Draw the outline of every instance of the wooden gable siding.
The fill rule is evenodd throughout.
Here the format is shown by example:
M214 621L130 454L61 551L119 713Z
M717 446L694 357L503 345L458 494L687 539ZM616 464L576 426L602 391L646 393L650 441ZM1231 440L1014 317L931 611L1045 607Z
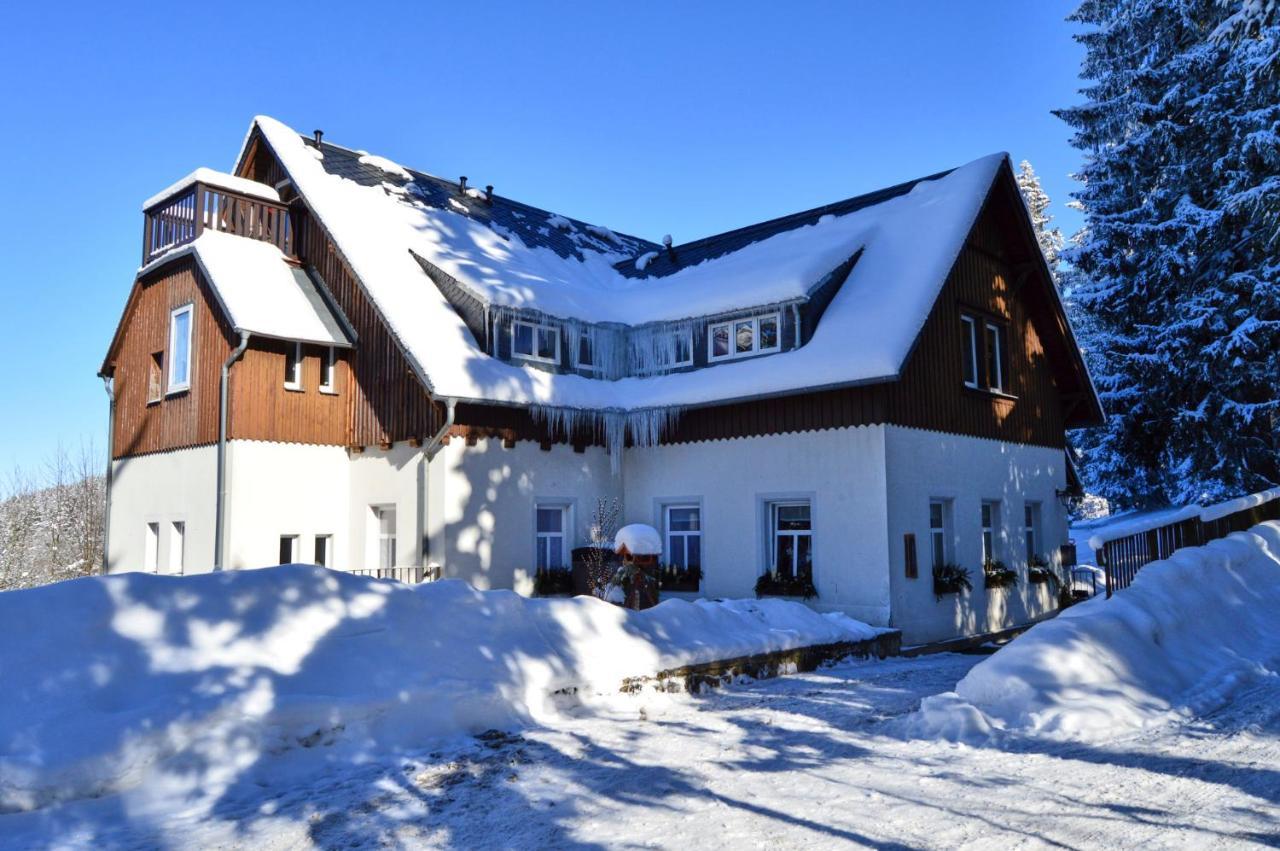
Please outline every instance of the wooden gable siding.
M313 216L307 215L303 226L305 263L315 269L351 325L357 337L355 350L350 359L349 443L360 446L382 444L427 436L435 433L442 421L439 411L406 359L402 351L327 234Z
M218 427L219 377L221 366L234 346L235 335L193 259L187 256L138 281L122 322L125 326L112 361L116 399L112 457L117 458L216 443ZM190 389L148 404L150 366L153 352L164 352L164 368L167 380L170 310L189 303L195 305L193 312Z
M335 370L335 394L319 391L323 365L327 357L327 347L304 344L300 391L284 387L286 352L294 346L288 342L255 338L233 368L229 391L230 411L228 429L230 438L310 444L348 445L350 441L347 427L350 389L346 353L339 349Z

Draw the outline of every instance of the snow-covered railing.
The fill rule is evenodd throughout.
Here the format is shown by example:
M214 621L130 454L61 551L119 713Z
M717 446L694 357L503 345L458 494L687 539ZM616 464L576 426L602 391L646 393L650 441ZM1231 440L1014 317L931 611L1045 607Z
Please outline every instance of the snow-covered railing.
M174 193L155 201L145 211L143 261L145 265L172 248L194 241L205 229L221 231L274 244L289 258L297 255L297 230L287 205L256 195L251 195L202 181L197 180L189 183L178 183Z
M427 566L406 566L379 568L366 568L352 569L347 572L356 575L384 579L389 579L409 584L417 584L441 579L441 569L439 565L432 564Z
M1142 567L1151 562L1169 557L1176 549L1199 545L1251 527L1267 520L1280 520L1280 487L1267 490L1209 506L1190 505L1176 511L1114 524L1090 538L1089 543L1096 553L1099 564L1106 572L1107 597L1128 586Z

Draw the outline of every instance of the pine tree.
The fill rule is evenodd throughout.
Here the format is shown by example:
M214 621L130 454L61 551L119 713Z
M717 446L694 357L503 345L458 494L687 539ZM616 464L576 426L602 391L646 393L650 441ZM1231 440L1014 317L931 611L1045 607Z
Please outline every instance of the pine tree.
M1043 189L1039 178L1029 161L1023 160L1020 164L1016 180L1028 208L1038 242L1051 272L1057 277L1064 242L1060 229L1050 227L1053 217L1048 211L1050 199Z
M1212 500L1272 486L1280 480L1280 32L1280 3L1268 0L1085 0L1071 18L1091 29L1076 37L1086 47L1084 104L1056 112L1074 129L1073 144L1085 153L1077 197L1086 215L1086 229L1080 244L1063 255L1074 271L1072 303L1076 307L1108 418L1105 428L1081 441L1090 447L1084 471L1089 487L1121 505Z

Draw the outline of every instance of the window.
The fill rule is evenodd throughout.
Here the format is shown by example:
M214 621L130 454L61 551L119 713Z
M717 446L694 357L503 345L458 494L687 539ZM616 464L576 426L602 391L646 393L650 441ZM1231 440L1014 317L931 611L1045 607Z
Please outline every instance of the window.
M163 394L163 352L156 352L151 354L151 360L149 364L147 404L161 401Z
M972 316L962 316L962 357L964 373L964 385L973 388L978 388L977 367L977 324Z
M671 505L664 509L664 520L667 537L666 550L668 563L681 568L701 566L701 537L700 508L695 505Z
M811 505L806 502L784 502L774 503L770 506L773 570L781 577L793 578L812 577L812 538Z
M515 321L512 325L512 357L547 363L560 363L559 347L559 330L553 326L520 321Z
M708 358L713 361L742 357L778 350L780 346L780 324L779 313L765 316L710 325L708 336Z
M1003 351L1003 327L988 321L985 325L985 345L987 385L989 389L1002 393L1004 388Z
M144 570L155 574L158 570L159 558L159 538L160 524L156 522L148 522L145 527L144 550Z
M999 519L999 503L984 501L981 506L982 546L982 557L985 564L996 560L995 549L995 532Z
M284 388L292 390L302 390L301 372L303 359L301 343L288 343L286 349L284 373Z
M936 499L930 501L929 506L931 561L933 567L940 567L948 563L948 532L950 509L949 503L944 500Z
M298 535L282 535L279 540L279 564L283 565L288 564L293 564L298 562Z
M332 535L316 535L314 541L314 549L313 558L315 564L324 567L330 567Z
M678 332L673 335L672 344L674 359L671 365L675 367L691 365L693 361L693 347L692 330Z
M1024 508L1024 532L1026 547L1026 555L1029 563L1039 555L1040 538L1039 534L1040 520L1040 504L1036 502L1027 502Z
M168 573L180 575L184 572L185 548L185 521L173 521L171 525L169 547L169 558Z
M567 505L537 505L536 510L536 568L540 570L565 567L567 514Z
M318 390L323 393L335 394L337 390L336 385L336 347L328 346L321 368L321 380Z
M377 542L378 566L382 569L390 569L396 565L397 553L396 510L395 506L376 506L371 509L377 526Z
M598 370L599 366L596 362L595 353L595 343L594 334L590 331L584 331L578 338L574 362L576 367L593 373Z
M189 304L175 309L171 313L169 344L169 369L167 384L167 393L174 393L190 389L190 366L193 305Z

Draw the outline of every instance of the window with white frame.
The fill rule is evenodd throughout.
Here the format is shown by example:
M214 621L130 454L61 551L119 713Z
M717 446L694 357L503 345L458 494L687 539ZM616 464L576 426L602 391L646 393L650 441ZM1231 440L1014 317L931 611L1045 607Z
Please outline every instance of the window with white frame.
M663 366L672 368L693 365L693 334L691 329L672 333L669 342L669 350L660 351L659 361Z
M298 536L292 534L279 536L279 564L283 565L288 564L293 564L298 562Z
M563 504L538 503L535 508L536 518L536 547L535 566L539 571L567 567L567 550L568 506Z
M984 501L981 505L982 553L983 563L987 564L996 560L995 544L996 540L996 532L999 522L999 503L994 501Z
M168 558L168 570L170 574L180 575L184 572L185 554L185 521L173 521L170 526L170 532Z
M776 501L769 505L772 571L782 578L812 578L812 522L810 501Z
M948 554L950 547L950 506L949 501L941 499L934 499L929 502L930 542L932 567L941 567L948 563Z
M591 372L599 370L599 365L596 361L596 349L594 332L587 330L578 335L576 350L574 354L574 364L576 368Z
M286 344L284 375L284 388L292 390L302 390L302 367L303 359L302 346L300 342Z
M780 350L780 314L776 314L711 324L708 330L708 359L714 361L738 358Z
M552 363L560 363L560 337L558 328L554 326L517 320L512 323L512 353L513 357L539 362Z
M669 505L664 508L664 523L666 534L666 562L682 569L701 565L701 540L702 536L700 514L700 507L696 505Z
M379 568L384 570L396 567L397 531L397 524L396 507L393 505L371 506L376 534L377 560Z
M1026 555L1029 563L1039 555L1040 539L1040 520L1041 508L1039 502L1027 502L1024 507L1024 535L1026 547Z
M191 380L191 364L193 305L188 304L171 310L171 317L169 335L169 366L167 380L167 393L173 393L189 390Z
M159 556L160 524L156 522L149 522L145 524L144 553L144 570L151 573L158 572Z
M332 394L337 393L336 382L336 368L337 358L336 353L337 349L333 346L328 346L321 365L321 380L318 388L320 392Z
M987 365L987 375L988 389L999 392L1003 392L1005 386L1003 340L1004 335L1002 327L992 322L985 322L985 350Z
M961 318L962 338L962 349L963 377L964 385L974 389L978 388L978 352L977 323L973 317L963 314Z
M323 534L315 536L314 541L313 560L316 565L329 568L332 555L332 535Z

